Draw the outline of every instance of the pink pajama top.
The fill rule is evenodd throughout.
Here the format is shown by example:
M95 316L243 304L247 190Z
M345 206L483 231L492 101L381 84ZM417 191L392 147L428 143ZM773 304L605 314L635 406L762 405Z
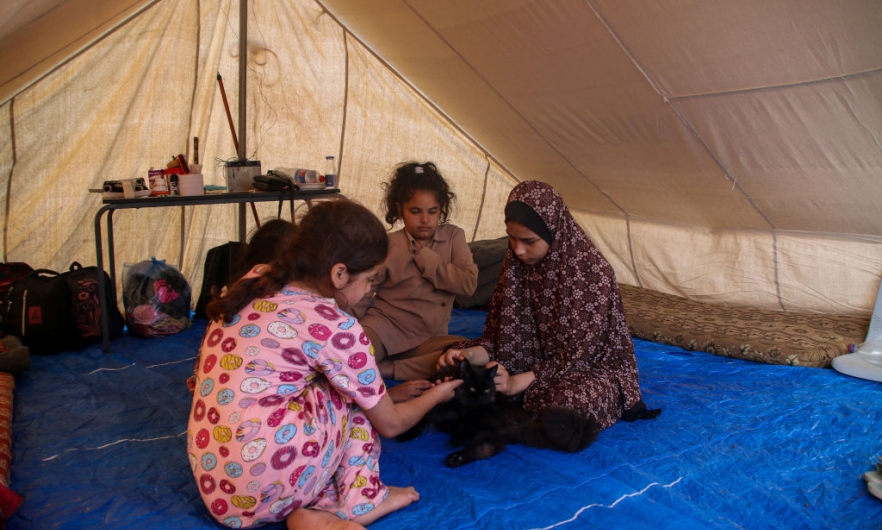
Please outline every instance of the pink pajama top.
M288 286L274 296L254 300L243 308L229 324L211 322L203 340L187 437L187 452L200 494L213 517L226 526L243 528L283 520L293 511L301 506L332 512L345 520L368 512L384 500L387 490L379 479L380 438L362 411L378 404L386 390L376 364L370 344L356 320L338 308L335 301Z

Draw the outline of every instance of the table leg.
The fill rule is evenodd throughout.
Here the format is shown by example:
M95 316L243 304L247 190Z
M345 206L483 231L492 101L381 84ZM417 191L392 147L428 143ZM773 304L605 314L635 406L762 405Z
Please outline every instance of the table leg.
M246 242L246 207L245 203L238 203L238 232L239 242Z
M115 293L116 280L115 267L115 253L114 240L113 223L112 219L114 210L110 209L107 214L107 224L108 246L108 261L110 280L111 281L110 288ZM113 300L116 300L115 295Z
M107 299L105 294L109 286L106 285L103 264L103 246L101 224L101 217L107 212L111 210L110 206L105 206L96 213L94 224L95 224L96 259L97 265L98 300L103 301ZM110 351L110 342L108 316L107 307L99 312L100 329L102 341L102 350L106 353Z

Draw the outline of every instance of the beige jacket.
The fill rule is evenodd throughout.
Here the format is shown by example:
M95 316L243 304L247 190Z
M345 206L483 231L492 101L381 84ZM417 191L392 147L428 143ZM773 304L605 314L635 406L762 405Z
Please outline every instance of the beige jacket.
M379 336L389 355L394 355L414 348L433 336L446 335L454 298L458 295L468 296L474 293L477 285L478 270L462 229L452 224L441 224L428 245L416 253L412 252L412 237L403 229L389 234L389 254L380 272L375 297L369 296L351 310L362 325L372 328Z

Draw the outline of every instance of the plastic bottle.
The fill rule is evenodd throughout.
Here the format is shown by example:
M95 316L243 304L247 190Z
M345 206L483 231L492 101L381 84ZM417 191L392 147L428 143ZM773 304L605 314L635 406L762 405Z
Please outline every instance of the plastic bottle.
M325 165L324 169L325 185L328 188L336 188L339 184L337 176L335 157L330 155L325 157Z
M156 177L152 184L151 191L150 195L154 197L159 196L169 195L168 177L163 171L162 175Z

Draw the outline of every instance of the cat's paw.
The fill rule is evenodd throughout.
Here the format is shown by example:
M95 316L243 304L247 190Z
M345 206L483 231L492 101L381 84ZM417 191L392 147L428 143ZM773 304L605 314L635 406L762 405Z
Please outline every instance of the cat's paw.
M457 451L452 453L445 459L445 463L448 467L453 468L457 468L469 463L472 461L468 459L465 451Z

